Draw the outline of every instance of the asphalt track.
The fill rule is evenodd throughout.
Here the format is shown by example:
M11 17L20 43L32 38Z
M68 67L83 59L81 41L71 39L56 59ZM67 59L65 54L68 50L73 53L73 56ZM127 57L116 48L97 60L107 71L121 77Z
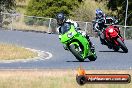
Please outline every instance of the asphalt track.
M4 63L0 62L0 68L3 69L42 69L75 69L81 66L86 69L94 70L101 69L105 70L108 69L116 70L132 69L132 40L125 40L126 46L128 47L129 51L128 53L123 53L121 49L120 48L119 52L114 52L114 51L109 49L105 46L102 46L98 38L94 38L92 37L90 38L91 40L95 45L97 56L98 57L96 61L90 61L87 59L86 58L85 62L78 62L73 55L69 52L64 50L60 42L59 43L58 35L53 34L39 33L30 32L12 31L8 31L0 30L0 42L15 44L20 45L26 47L35 49L45 51L52 53L53 57L49 59L45 60L32 61L24 62L20 62Z

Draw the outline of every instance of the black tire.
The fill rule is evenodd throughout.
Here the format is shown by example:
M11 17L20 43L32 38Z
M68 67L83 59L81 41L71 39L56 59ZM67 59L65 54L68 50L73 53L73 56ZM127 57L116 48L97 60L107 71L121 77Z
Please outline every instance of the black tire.
M116 46L114 46L113 50L116 52L118 52L120 48Z
M76 76L76 80L79 85L84 85L85 84L87 80L85 76L81 75L82 76Z
M97 58L97 56L92 55L87 58L91 61L95 61Z
M75 46L73 44L69 46L70 50L72 53L76 58L78 60L81 62L85 61L84 60L81 55L80 53L75 50Z
M122 42L120 38L117 38L117 41L120 45L122 50L126 53L128 53L128 50L124 43Z

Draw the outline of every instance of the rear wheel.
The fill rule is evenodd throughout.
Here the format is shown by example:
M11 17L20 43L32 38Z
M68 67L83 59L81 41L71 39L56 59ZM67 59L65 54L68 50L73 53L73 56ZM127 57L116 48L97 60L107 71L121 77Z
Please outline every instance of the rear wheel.
M69 47L71 52L72 52L72 53L76 58L77 59L81 62L85 61L84 60L82 56L80 51L76 50L76 46L73 44L72 43Z
M122 42L120 38L117 38L117 41L120 45L122 50L126 53L128 52L128 50L124 43Z
M87 58L91 61L95 61L97 58L97 56L96 55L92 55Z

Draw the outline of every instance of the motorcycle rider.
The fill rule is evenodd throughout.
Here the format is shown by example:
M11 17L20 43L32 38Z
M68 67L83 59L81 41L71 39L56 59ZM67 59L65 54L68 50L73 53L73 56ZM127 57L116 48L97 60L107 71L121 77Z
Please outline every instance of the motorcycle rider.
M58 13L56 16L57 23L59 27L57 29L58 33L61 34L61 26L65 23L69 23L73 25L74 25L76 31L77 29L78 33L80 29L81 30L79 27L79 24L78 23L74 21L69 19L67 20L65 15L62 13ZM88 35L87 36L85 32L81 32L82 35L86 37L90 44L90 45L91 50L94 50L94 46L90 40L90 39ZM66 46L64 46L64 49L67 50ZM59 40L61 37L62 36L59 36Z
M98 33L98 35L100 38L101 44L104 45L108 45L108 44L105 40L105 35L106 34L102 33L103 29L104 31L107 26L106 24L117 24L118 21L113 17L107 16L105 15L101 9L96 9L95 14L96 12L96 16L95 20L93 24L93 30ZM119 34L120 36L120 31L118 30ZM117 29L120 29L118 27L117 27Z

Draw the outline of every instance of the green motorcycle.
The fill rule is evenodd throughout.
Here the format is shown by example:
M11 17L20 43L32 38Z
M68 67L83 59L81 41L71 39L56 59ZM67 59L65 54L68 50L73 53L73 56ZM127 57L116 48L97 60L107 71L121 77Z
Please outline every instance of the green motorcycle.
M68 50L72 52L72 53L76 58L77 59L82 62L83 61L87 58L91 61L95 61L97 57L95 51L96 50L91 50L90 45L87 39L80 33L76 31L74 25L73 25L69 23L64 23L63 27L62 25L59 31L60 32L59 37L61 43L65 45Z

